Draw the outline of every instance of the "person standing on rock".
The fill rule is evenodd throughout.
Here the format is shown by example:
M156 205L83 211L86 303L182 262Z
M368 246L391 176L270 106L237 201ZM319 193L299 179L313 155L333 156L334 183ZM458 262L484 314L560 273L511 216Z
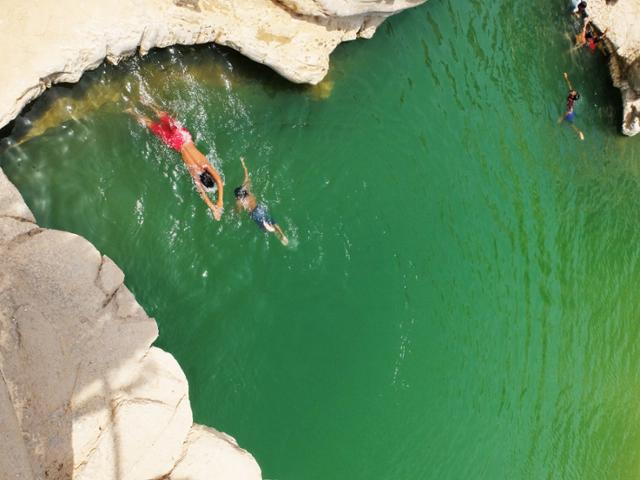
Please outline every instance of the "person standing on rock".
M588 14L586 10L587 8L587 2L585 1L580 1L575 7L572 13L579 19L583 22L585 21L588 16Z
M126 111L133 114L141 125L145 126L168 146L180 153L185 164L201 197L212 212L215 219L219 221L223 212L223 182L217 170L211 165L206 157L197 148L193 142L191 134L182 124L167 113L154 106L144 104L153 110L157 117L155 121L130 109ZM208 195L214 192L213 185L217 186L217 200L215 205Z
M241 156L241 161L244 173L244 177L243 184L234 190L236 201L236 207L238 211L246 210L249 214L250 218L258 225L261 230L268 232L275 233L283 245L288 245L289 241L280 227L268 213L266 206L257 202L255 195L251 191L251 180L244 160Z
M576 132L581 140L584 140L584 135L573 123L575 119L574 105L576 101L580 99L580 95L572 86L567 73L565 72L563 75L566 82L569 88L566 105L567 109L564 115L559 121L566 120Z

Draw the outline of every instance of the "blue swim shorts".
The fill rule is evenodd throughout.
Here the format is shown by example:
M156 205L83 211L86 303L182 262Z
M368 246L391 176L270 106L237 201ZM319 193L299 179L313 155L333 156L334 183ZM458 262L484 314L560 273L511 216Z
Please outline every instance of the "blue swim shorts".
M250 216L255 223L259 226L261 230L265 231L264 222L271 225L275 225L275 220L269 215L265 206L260 203L250 214Z

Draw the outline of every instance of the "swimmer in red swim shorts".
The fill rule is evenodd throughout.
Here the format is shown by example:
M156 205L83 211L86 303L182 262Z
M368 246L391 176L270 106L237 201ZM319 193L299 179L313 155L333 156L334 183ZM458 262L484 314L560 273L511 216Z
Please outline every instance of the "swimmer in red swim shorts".
M206 157L198 150L192 140L190 132L178 121L171 117L168 113L150 105L146 105L153 109L158 119L155 121L132 110L127 110L137 118L140 124L148 127L152 133L162 140L166 145L180 153L200 195L212 212L215 219L220 220L223 210L223 183L219 174L208 161ZM218 190L216 203L214 204L207 194L212 191L214 183Z

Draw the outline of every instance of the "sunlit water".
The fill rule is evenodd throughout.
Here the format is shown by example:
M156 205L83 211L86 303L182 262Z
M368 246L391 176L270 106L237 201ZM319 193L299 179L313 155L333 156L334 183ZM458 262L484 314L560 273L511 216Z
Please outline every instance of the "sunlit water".
M640 143L619 135L620 97L610 84L603 57L570 50L570 27L561 2L461 2L435 0L385 23L373 40L341 46L333 57L330 79L316 88L294 86L231 52L208 47L171 49L88 73L78 85L54 87L19 120L0 157L0 165L20 188L41 225L81 233L121 266L137 299L160 324L159 346L174 354L188 375L195 420L231 433L258 459L267 480L463 479L591 479L640 478L640 305L637 288L640 277ZM190 128L198 146L224 173L228 195L243 178L238 158L245 155L258 193L293 241L288 249L259 231L247 216L233 213L230 200L222 223L215 223L194 191L179 157L121 111L135 103L146 94L172 111ZM577 107L577 123L587 137L582 144L566 125L557 125L567 91L561 76L566 69L583 96Z

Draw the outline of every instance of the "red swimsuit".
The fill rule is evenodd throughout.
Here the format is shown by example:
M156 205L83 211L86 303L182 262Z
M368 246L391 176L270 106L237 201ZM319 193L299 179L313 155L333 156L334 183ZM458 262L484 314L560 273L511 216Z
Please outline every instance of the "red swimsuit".
M180 152L184 145L192 141L191 133L179 122L168 115L164 114L160 118L158 122L153 122L149 127L151 131L167 145L177 151Z

